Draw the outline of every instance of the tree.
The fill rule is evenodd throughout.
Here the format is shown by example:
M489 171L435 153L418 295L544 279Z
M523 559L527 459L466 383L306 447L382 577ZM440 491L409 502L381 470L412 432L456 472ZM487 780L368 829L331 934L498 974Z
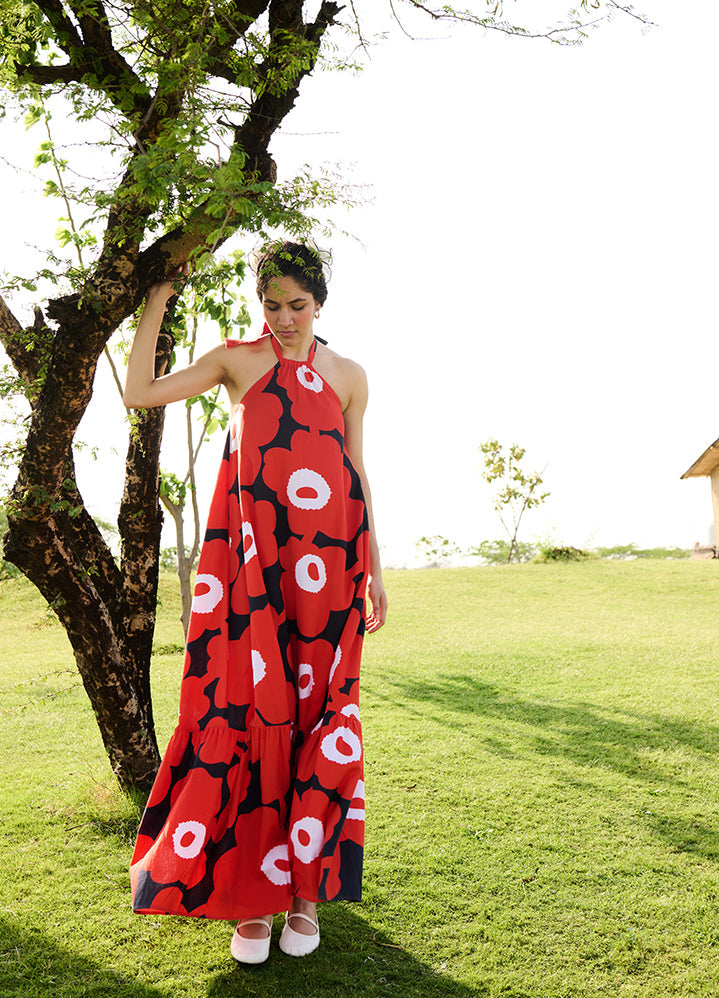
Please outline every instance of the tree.
M141 0L0 0L0 83L32 125L59 111L91 132L107 178L67 188L55 178L47 181L46 193L66 206L68 216L60 231L61 246L86 251L79 263L51 253L39 275L23 275L13 285L36 297L33 324L25 326L0 297L0 339L16 371L17 383L31 409L10 501L4 553L41 591L66 629L113 768L123 788L151 786L159 760L152 715L149 668L154 622L161 522L158 461L164 414L160 409L135 414L128 444L125 483L118 522L122 554L118 565L83 502L75 481L73 445L76 429L90 399L96 365L113 331L138 308L150 286L189 258L199 267L236 231L263 232L276 227L300 235L313 229L316 207L338 198L336 189L308 174L280 184L268 144L298 98L301 81L321 62L329 63L327 33L354 32L354 44L367 45L359 15L368 16L371 7L351 1L345 10L331 0L310 5L298 0L217 0L204 4ZM386 0L393 14L421 12L435 20L463 21L491 29L568 41L580 39L587 26L620 11L634 13L611 0L580 0L585 20L571 14L564 25L535 32L503 21L500 0L487 5L486 16L413 0ZM173 351L172 315L168 316L158 343L156 371L168 369ZM40 150L40 164L58 159L50 136ZM82 215L71 224L70 206ZM333 59L341 67L352 57Z
M510 540L507 563L518 553L517 535L525 511L542 504L551 493L538 491L543 484L542 473L536 472L526 473L521 465L526 450L515 443L503 448L496 439L491 438L478 446L484 457L484 468L481 475L488 484L496 484L493 505Z
M301 3L250 0L209 9L192 5L133 3L110 8L95 0L66 3L44 0L34 3L6 5L3 20L5 82L13 85L31 116L42 117L39 94L62 91L79 120L106 114L122 144L120 177L111 190L77 192L91 219L104 223L98 250L90 267L52 275L67 291L49 302L46 315L37 308L33 325L24 329L4 302L0 308L0 334L32 408L31 422L10 503L5 555L41 590L66 629L112 765L123 787L148 788L159 762L152 715L149 666L154 621L161 514L158 499L158 459L164 413L161 409L138 413L129 441L125 487L119 516L122 556L118 567L75 486L72 438L90 397L97 360L114 329L137 308L148 287L190 257L216 248L238 226L259 231L266 223L302 228L304 207L316 185L298 183L282 191L268 147L271 136L297 99L299 82L316 64L321 40L340 8L324 1L314 21L304 22ZM158 345L157 372L167 369L173 344L167 322ZM214 162L206 150L218 131L229 152ZM212 119L239 111L243 121L213 130ZM211 77L229 84L225 93L208 92ZM266 12L265 30L256 22Z

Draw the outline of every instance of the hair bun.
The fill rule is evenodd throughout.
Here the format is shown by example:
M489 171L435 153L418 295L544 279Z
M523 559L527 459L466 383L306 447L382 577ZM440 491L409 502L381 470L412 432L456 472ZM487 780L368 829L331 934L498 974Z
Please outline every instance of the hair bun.
M264 260L276 253L281 253L285 247L296 246L305 247L318 258L325 281L329 282L332 275L332 252L330 248L321 248L312 237L293 242L284 240L259 241L246 257L247 263L255 277ZM285 252L289 252L288 248Z
M289 240L280 240L266 241L256 246L248 256L248 263L256 277L258 297L262 300L271 280L280 276L292 277L306 291L311 294L319 305L323 305L327 297L327 282L331 275L331 251L320 249L313 240L307 239L301 242Z

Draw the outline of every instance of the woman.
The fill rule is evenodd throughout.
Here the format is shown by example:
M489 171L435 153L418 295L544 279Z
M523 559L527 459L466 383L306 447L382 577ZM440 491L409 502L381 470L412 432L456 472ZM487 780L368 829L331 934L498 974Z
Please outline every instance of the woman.
M258 963L268 959L273 913L287 911L279 946L288 955L303 956L319 946L317 901L360 898L364 807L363 761L358 703L358 683L362 635L383 626L387 607L362 451L362 422L368 396L364 370L316 340L313 327L328 293L320 257L305 244L286 242L272 245L257 264L257 289L266 320L263 335L250 342L229 341L207 353L186 369L154 378L154 352L165 306L176 289L172 279L151 287L130 354L124 399L131 408L149 407L192 397L223 383L231 403L230 428L199 562L181 692L180 715L142 820L131 866L135 911L239 919L231 944L232 955L240 962ZM371 609L365 615L365 588Z

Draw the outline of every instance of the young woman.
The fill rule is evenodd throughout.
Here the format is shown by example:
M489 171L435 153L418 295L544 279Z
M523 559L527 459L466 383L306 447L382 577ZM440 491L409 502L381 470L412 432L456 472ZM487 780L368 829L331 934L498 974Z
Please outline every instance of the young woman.
M258 963L268 959L273 913L287 912L279 946L288 955L303 956L319 946L318 900L360 900L364 819L363 756L357 699L362 636L383 626L387 608L362 452L362 422L367 400L366 375L357 364L335 353L314 335L314 323L328 294L320 257L304 243L276 243L258 259L256 285L266 321L263 335L252 341L230 341L210 351L186 369L154 378L155 344L166 304L176 290L172 279L151 288L129 358L124 402L137 409L192 397L223 383L231 404L230 428L199 562L181 691L180 714L142 820L131 867L134 910L239 920L231 944L232 955L241 962Z

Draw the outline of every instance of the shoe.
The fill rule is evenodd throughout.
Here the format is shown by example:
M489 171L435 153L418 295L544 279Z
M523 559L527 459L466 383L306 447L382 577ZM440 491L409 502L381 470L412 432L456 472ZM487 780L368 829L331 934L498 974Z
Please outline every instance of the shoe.
M298 957L307 955L318 948L320 940L318 921L310 916L301 912L288 912L279 942L280 949L287 955ZM317 931L311 935L306 935L293 930L290 925L290 918L301 918L310 923Z
M249 964L258 964L266 961L269 957L272 923L272 916L269 923L264 918L250 918L241 920L238 924L232 938L230 949L232 957L239 962ZM267 930L267 935L263 938L248 938L239 934L238 929L248 924L263 924Z

